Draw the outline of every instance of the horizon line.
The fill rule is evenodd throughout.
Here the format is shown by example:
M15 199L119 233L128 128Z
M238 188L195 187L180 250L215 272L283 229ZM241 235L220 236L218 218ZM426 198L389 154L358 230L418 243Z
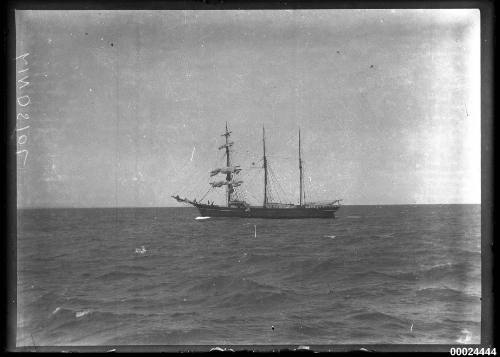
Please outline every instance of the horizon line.
M36 209L102 209L139 208L152 208L156 209L163 208L191 208L196 209L195 207L187 206L79 206L34 206L30 207L16 207L17 210ZM452 205L480 205L483 203L388 203L390 204L385 203L383 204L347 204L341 205L341 207L346 206L411 206Z

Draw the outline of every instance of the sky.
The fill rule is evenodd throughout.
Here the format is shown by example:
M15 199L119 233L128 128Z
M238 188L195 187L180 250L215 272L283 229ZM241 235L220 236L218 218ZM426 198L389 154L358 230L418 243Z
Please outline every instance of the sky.
M227 121L234 144L233 162L242 166L242 195L252 204L263 203L262 127L266 129L266 149L273 176L273 198L294 203L299 202L298 133L301 129L306 201L342 199L344 204L398 204L481 203L480 31L478 9L380 10L108 11L16 11L16 70L17 86L17 179L18 207L149 207L180 206L169 196L173 194L200 199L210 187L209 170L223 166L224 159L219 148ZM211 191L206 198L223 204L224 190Z

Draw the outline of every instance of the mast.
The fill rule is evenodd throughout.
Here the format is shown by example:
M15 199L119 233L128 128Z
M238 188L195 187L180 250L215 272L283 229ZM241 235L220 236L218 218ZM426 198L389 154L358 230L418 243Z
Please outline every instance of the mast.
M299 130L299 176L300 194L299 205L302 206L303 202L303 175L302 168L301 149L301 144L300 127Z
M225 143L226 162L226 166L229 167L231 163L230 158L230 154L229 145L230 147L229 140L230 133L228 130L227 125L227 121L226 123L226 132L222 135L226 137L225 138L226 144ZM228 184L226 189L227 199L227 206L229 206L231 199L231 195L233 191L232 185ZM231 182L232 178L232 174L229 170L226 175L226 180L227 182Z
M265 130L263 125L263 158L264 178L264 202L263 206L266 207L267 205L267 185L268 179L267 162L265 146Z

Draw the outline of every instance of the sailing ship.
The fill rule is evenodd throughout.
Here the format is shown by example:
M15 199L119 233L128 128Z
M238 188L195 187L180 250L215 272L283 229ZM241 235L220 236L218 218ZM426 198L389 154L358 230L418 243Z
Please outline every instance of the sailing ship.
M179 195L172 196L176 201L189 204L197 208L203 217L225 217L291 219L294 218L335 218L335 213L340 207L340 199L328 202L316 203L312 202L306 203L305 198L303 176L303 162L301 152L301 147L300 128L298 137L299 153L298 157L300 196L298 205L289 203L273 202L270 198L268 186L269 182L269 172L268 161L266 153L265 131L264 126L262 132L263 156L262 158L264 174L264 193L263 204L260 206L251 205L239 197L238 192L239 188L244 182L238 179L238 175L242 170L240 166L233 164L231 154L233 142L229 140L231 131L229 131L226 122L225 133L220 136L225 136L225 143L218 148L225 151L225 167L217 168L210 172L211 177L222 174L226 179L210 182L211 187L209 191L215 188L226 188L226 200L225 205L217 205L212 202L202 203L203 199L206 195L199 201L180 197Z

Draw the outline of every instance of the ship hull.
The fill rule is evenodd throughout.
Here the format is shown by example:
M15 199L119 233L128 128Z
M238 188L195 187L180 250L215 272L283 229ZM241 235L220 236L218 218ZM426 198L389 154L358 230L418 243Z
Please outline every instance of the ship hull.
M338 209L338 207L317 208L313 207L275 208L251 207L246 210L244 208L234 207L226 207L202 205L197 205L196 207L202 216L209 217L229 217L252 218L281 219L292 219L315 218L335 218L335 213Z

